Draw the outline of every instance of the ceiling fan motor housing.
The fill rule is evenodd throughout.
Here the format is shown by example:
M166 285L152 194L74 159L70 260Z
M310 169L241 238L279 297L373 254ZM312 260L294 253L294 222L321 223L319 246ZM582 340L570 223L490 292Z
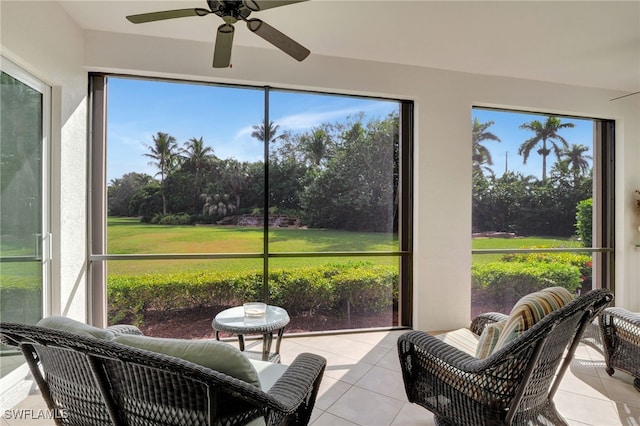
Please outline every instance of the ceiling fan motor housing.
M213 13L221 17L226 23L231 24L236 22L239 20L246 20L252 11L244 5L244 1L226 0L207 0L208 5Z

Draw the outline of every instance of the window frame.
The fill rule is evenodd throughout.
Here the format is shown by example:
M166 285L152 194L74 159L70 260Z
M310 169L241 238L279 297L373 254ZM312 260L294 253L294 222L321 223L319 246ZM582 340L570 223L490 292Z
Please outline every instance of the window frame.
M202 259L227 259L234 258L251 259L263 259L263 298L268 301L268 282L269 260L287 257L364 257L379 256L396 257L399 261L399 283L398 324L389 328L411 328L413 316L412 295L413 291L413 239L413 101L387 98L383 100L399 102L399 175L398 230L399 250L384 252L345 252L275 253L269 251L269 233L268 222L269 208L268 191L264 191L264 244L262 253L228 254L224 253L164 254L108 254L106 247L107 199L106 160L107 140L106 125L108 77L131 78L193 84L203 84L231 88L248 88L264 90L264 129L269 130L269 93L274 90L294 93L348 96L371 99L384 99L364 96L358 96L335 93L274 88L270 86L253 86L182 80L162 79L150 77L99 73L89 73L89 115L90 119L89 156L89 217L88 221L89 297L89 315L94 325L107 325L106 267L104 262L118 260ZM269 186L269 142L264 144L265 188Z
M581 116L575 116L559 113L521 110L504 108L497 108L474 105L471 110L478 109L510 113L533 114L543 116L555 116L561 118L589 120L593 121L593 144L594 160L592 165L593 173L592 195L593 199L593 219L592 226L593 234L592 247L576 248L486 249L472 249L470 254L514 254L562 252L569 253L583 253L592 254L593 260L592 288L605 288L614 291L615 233L615 139L615 120ZM473 219L473 210L471 214Z

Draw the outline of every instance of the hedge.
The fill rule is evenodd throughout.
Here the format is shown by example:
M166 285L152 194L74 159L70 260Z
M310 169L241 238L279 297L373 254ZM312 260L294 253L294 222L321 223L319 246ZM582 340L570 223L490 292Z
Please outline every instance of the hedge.
M535 261L521 262L510 262L501 261L482 264L473 264L472 269L472 288L474 292L474 302L483 302L483 299L490 300L499 300L508 305L512 305L524 295L552 286L561 286L574 293L581 286L583 281L581 272L578 266L565 263Z
M107 286L109 324L126 321L142 324L147 313L154 311L163 315L179 310L207 306L229 306L240 305L245 301L262 299L262 271L244 271L235 273L217 272L109 276ZM360 263L332 264L317 267L277 269L269 273L270 304L286 307L290 314L309 313L331 313L339 316L346 305L350 313L375 313L384 311L397 302L397 288L398 276L396 268L379 266L364 262Z

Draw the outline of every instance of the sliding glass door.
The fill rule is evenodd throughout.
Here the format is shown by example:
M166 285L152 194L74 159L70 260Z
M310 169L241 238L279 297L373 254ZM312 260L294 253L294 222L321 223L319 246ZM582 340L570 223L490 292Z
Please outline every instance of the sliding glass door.
M49 245L47 203L47 149L49 88L45 85L6 59L2 58L0 76L0 253L0 319L4 322L16 322L35 323L43 316L46 277L48 273ZM8 373L3 362L2 376Z

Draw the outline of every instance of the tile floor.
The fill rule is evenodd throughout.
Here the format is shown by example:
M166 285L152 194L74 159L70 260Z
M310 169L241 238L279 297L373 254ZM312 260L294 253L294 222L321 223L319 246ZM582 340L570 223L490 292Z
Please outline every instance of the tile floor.
M298 353L311 352L324 356L328 362L311 423L313 426L340 425L384 426L389 425L434 425L433 417L427 410L407 402L402 382L395 341L402 331L383 331L366 333L297 337L284 337L281 350L283 364L291 363ZM591 346L580 345L570 369L567 373L555 398L558 409L570 425L617 426L640 426L640 393L633 388L631 376L617 371L613 377L606 375L602 354ZM27 425L45 426L54 423L42 420L29 422L3 419L0 425L22 426ZM34 395L21 405L27 408L37 408L43 405L39 395ZM256 341L249 341L248 346L260 344Z

